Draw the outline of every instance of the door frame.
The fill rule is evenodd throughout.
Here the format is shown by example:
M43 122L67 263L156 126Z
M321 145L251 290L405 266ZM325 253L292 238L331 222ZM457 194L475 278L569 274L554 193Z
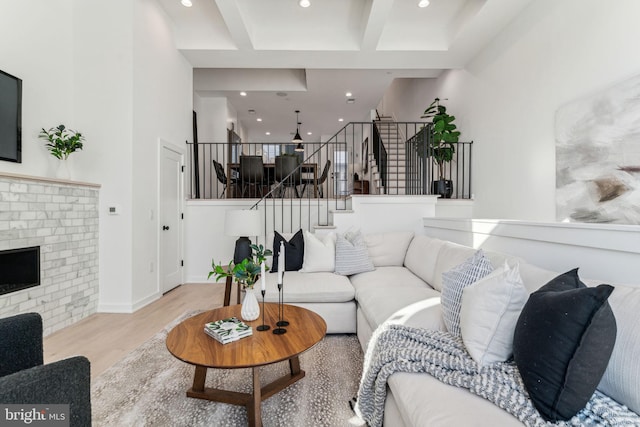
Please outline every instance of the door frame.
M185 148L172 143L160 137L158 138L157 163L157 167L156 212L156 234L157 238L156 263L156 287L158 295L163 295L165 292L162 286L163 282L161 263L162 240L161 233L161 221L162 217L161 206L162 206L161 199L162 161L162 156L165 149L172 151L179 155L181 159L180 163L182 170L179 186L180 192L179 196L180 206L180 210L184 216L185 204L185 181L184 177L187 172L185 164L185 160L186 152ZM184 260L184 217L179 222L178 234L180 259ZM184 267L180 271L180 283L184 284Z

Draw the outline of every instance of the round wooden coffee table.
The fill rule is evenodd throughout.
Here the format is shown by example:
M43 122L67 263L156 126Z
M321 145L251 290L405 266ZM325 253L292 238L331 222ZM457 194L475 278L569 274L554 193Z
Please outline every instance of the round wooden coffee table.
M304 377L306 373L300 369L299 355L320 341L326 335L326 322L317 314L304 308L284 304L283 309L283 318L290 322L286 334L274 335L273 330L278 319L278 306L274 303L265 303L265 324L271 325L271 329L259 332L256 327L262 324L262 312L258 320L246 323L253 327L253 335L224 345L207 335L203 330L206 323L234 316L240 318L241 305L224 307L202 313L185 320L172 329L167 336L166 343L169 352L177 358L189 364L195 365L195 370L193 386L187 391L187 396L231 404L246 406L250 426L261 426L261 402ZM204 387L207 368L235 369L240 368L252 368L253 376L253 393L243 393ZM264 386L260 385L259 367L285 360L289 361L290 373Z

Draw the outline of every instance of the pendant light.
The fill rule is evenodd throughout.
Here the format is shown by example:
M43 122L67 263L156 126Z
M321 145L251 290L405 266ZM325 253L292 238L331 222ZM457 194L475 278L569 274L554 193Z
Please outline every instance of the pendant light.
M294 150L300 152L304 151L304 147L302 145L303 140L299 132L299 127L301 123L299 121L299 115L300 111L295 109L297 126L296 129L296 133L292 141L293 142L298 144Z

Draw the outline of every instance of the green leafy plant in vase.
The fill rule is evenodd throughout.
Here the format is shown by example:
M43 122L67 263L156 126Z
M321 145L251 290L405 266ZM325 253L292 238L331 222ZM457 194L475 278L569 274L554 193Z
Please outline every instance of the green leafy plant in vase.
M42 128L38 137L47 141L46 146L50 153L55 157L61 161L58 166L58 172L57 174L59 178L70 179L70 175L67 160L70 154L83 149L83 143L85 138L81 133L65 127L66 126L62 124L56 127L53 127L48 130Z
M46 145L47 148L54 157L65 161L71 153L83 149L83 142L85 139L82 133L69 129L62 124L57 127L50 128L48 131L42 128L39 137L48 141Z
M439 98L435 98L434 100L425 110L421 118L431 119L430 138L427 140L429 145L427 153L438 168L438 180L433 182L433 193L442 195L445 198L450 198L453 191L453 186L452 181L446 178L446 164L452 161L455 151L455 146L459 141L460 133L454 123L455 116L448 114L445 106L441 104Z
M221 263L217 264L212 259L212 270L208 273L208 278L215 276L216 281L229 277L233 278L237 283L245 289L245 297L242 304L241 316L243 320L250 321L257 319L260 313L260 309L253 288L262 273L261 267L267 256L273 255L270 249L265 249L263 245L251 245L252 253L251 258L247 258L235 265L232 260L225 267ZM265 272L270 270L265 264Z

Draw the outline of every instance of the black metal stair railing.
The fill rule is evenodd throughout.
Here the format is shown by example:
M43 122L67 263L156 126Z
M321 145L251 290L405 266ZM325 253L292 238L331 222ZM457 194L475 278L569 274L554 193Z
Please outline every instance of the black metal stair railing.
M347 200L353 192L355 174L361 180L370 180L370 192L374 194L433 194L433 183L437 178L437 168L431 160L428 124L421 122L373 122L350 122L326 141L304 143L305 152L294 152L295 144L289 143L258 142L236 144L208 142L189 143L190 197L194 199L252 198L256 199L251 208L264 210L266 235L273 231L292 232L302 229L332 226L332 212L348 209ZM469 199L471 195L471 142L456 143L455 157L447 166L445 175L454 181L453 198ZM239 173L240 157L247 156L261 157L262 163L272 165L254 180L242 179ZM273 165L277 156L289 156L298 158L298 165L285 176L275 176ZM369 157L369 149L374 155ZM405 135L413 135L407 139Z

